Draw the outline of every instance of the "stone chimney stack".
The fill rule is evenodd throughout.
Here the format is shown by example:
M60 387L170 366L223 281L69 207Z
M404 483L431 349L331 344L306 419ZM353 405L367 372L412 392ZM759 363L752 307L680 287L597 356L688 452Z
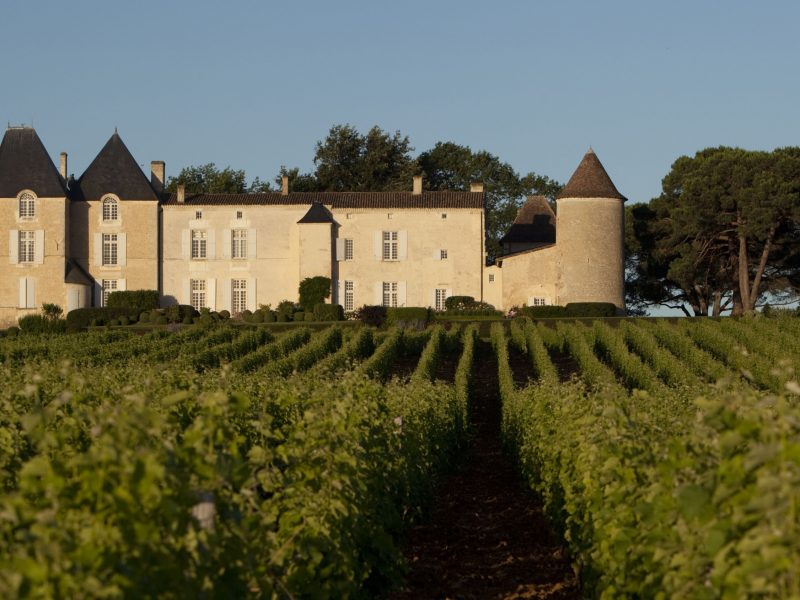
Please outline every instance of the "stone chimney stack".
M472 182L470 185L470 192L476 193L480 193L484 192L484 184L481 182Z
M162 193L164 189L165 179L165 161L151 161L151 184L157 193Z
M66 180L68 176L67 173L68 168L67 165L68 154L65 152L60 152L60 162L59 171L62 178Z
M185 185L181 184L177 186L177 202L180 203L184 203L185 201Z
M281 194L285 196L289 195L289 180L288 176L282 176L281 181Z
M422 178L421 174L413 177L413 182L412 195L422 195Z

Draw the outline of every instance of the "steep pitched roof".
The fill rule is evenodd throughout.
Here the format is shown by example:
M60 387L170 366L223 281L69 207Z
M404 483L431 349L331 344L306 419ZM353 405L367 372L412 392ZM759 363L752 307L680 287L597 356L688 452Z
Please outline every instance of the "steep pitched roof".
M400 209L463 208L482 209L484 205L484 192L425 192L415 195L410 192L294 192L284 195L279 192L272 193L236 194L209 194L187 195L184 202L188 205L308 205L316 202L336 209L357 208L391 208ZM163 200L165 205L178 205L176 194L171 194Z
M298 224L319 223L333 223L333 218L330 212L321 204L317 202L314 202L304 216L297 222Z
M6 132L0 145L0 197L15 197L22 189L29 189L41 197L64 197L66 193L62 179L33 127L9 127Z
M73 198L78 199L93 200L100 199L104 194L111 193L115 194L122 200L158 200L158 196L145 175L125 145L118 133L115 132L98 154L80 178L74 188Z
M566 198L613 198L626 201L625 197L619 192L596 155L590 148L566 185L558 195L557 199Z
M515 220L505 235L500 239L500 243L554 243L556 238L555 215L547 200L544 196L530 196L522 207L518 210Z

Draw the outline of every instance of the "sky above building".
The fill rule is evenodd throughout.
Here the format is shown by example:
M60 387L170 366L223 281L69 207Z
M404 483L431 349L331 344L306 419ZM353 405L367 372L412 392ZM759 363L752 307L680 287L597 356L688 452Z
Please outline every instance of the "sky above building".
M418 152L444 140L490 151L522 172L533 171L566 182L590 144L621 192L632 201L648 201L659 193L662 179L678 156L721 144L760 150L800 144L800 35L800 2L588 2L517 2L427 1L389 2L137 1L11 1L3 4L4 35L0 38L0 118L12 124L33 124L55 160L61 150L70 154L70 171L79 176L116 128L146 171L151 160L166 160L168 176L185 166L209 162L245 170L249 178L273 179L281 165L311 170L315 143L335 124L350 123L363 132L374 125L408 135Z

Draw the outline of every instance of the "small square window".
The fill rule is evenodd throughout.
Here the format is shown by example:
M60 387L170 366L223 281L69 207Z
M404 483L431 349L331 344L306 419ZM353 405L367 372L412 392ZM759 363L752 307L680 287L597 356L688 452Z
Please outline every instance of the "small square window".
M495 279L495 278L494 274L489 274L488 279L489 283L493 283Z
M195 219L198 220L199 220L203 218L202 211L196 211L195 214Z
M349 219L353 219L353 214L351 213L347 213L346 215L346 219L351 220Z
M441 217L442 219L446 219L447 217L447 213L441 213Z
M393 217L393 213L388 213L387 216L388 219L392 219Z
M237 211L236 214L236 219L242 219L243 217L243 212L241 211Z
M440 252L440 260L446 260L448 257L448 251L445 249L441 249Z

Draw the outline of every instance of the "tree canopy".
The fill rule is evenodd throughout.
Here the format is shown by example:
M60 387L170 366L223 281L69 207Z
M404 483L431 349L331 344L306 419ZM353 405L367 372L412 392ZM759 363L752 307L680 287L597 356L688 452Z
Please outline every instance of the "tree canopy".
M628 206L626 236L628 251L628 300L634 305L657 304L682 308L689 315L718 315L728 309L735 315L751 311L766 298L792 298L800 288L800 148L782 148L772 152L748 151L737 148L708 148L691 157L680 156L662 182L662 194L647 205Z
M270 185L255 178L248 187L244 170L237 170L227 167L219 170L213 162L202 165L184 167L176 177L169 177L165 190L174 194L178 185L183 184L187 194L214 193L238 193L270 191Z

